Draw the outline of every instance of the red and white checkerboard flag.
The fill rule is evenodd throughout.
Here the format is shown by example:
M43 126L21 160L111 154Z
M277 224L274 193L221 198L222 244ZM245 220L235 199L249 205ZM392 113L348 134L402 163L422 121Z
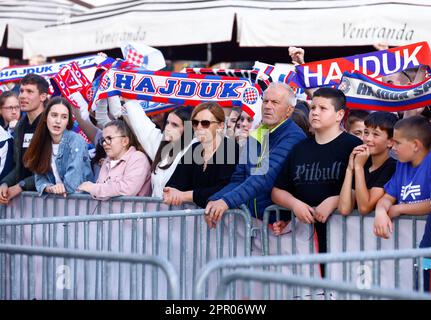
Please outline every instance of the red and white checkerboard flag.
M121 46L122 53L125 60L131 64L143 69L153 71L157 71L163 69L166 65L165 60L162 53L158 50L149 46L137 43L128 43Z

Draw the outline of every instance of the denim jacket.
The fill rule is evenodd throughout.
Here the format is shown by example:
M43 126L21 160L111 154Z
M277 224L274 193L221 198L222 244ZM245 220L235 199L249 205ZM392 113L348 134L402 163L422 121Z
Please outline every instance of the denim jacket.
M65 130L61 139L57 156L55 161L58 172L68 194L69 193L75 193L77 188L82 182L89 181L93 181L93 173L91 168L90 159L86 143L80 135L70 130ZM46 187L51 185L55 185L55 178L51 169L47 174L35 174L35 182L37 191L41 195Z

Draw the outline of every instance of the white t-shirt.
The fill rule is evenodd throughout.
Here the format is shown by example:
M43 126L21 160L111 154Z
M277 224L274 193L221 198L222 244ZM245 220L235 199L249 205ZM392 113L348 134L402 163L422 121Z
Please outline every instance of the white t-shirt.
M52 144L52 148L51 167L55 178L55 182L56 184L63 183L59 174L55 161L58 153L59 145L60 144Z
M109 168L111 169L117 165L120 161L120 159L116 160L109 160Z

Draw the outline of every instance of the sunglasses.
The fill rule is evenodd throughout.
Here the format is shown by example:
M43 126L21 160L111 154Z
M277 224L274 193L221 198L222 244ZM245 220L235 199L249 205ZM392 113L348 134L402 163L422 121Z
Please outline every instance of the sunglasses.
M112 139L122 137L126 137L123 135L119 135L121 136L107 136L106 138L102 138L99 143L101 144L99 145L103 145L105 142L107 145L111 145L112 141Z
M202 120L201 121L197 120L192 120L192 126L193 128L197 128L200 122L202 128L206 129L209 128L212 123L219 123L219 121Z

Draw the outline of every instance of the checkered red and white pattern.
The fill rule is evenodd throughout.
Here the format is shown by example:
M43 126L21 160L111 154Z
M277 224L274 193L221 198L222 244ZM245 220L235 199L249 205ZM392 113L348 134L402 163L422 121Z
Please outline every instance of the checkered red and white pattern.
M108 89L110 85L110 81L108 76L104 75L106 76L103 76L102 80L101 80L99 88L102 90L106 90Z
M138 67L142 67L142 66L144 62L144 55L141 54L131 46L126 47L127 51L126 61Z
M247 104L252 104L256 103L259 97L259 95L257 89L253 88L248 88L244 91L243 96L243 102Z

